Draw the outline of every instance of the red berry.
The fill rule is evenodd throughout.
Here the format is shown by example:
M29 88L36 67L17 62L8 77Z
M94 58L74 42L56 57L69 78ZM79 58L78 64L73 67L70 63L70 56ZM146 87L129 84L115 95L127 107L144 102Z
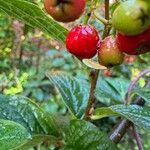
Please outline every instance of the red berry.
M70 22L75 20L78 19L83 12L86 4L86 0L45 0L44 3L45 9L49 15L50 14L55 20L62 22Z
M68 34L66 40L66 47L70 53L71 53L77 57L81 59L87 58L91 58L96 54L99 47L100 41L98 33L94 27L90 25L85 26L81 25L77 25L79 26L75 26Z
M112 36L108 36L110 37L106 37L102 42L98 51L98 59L100 64L107 67L112 67L118 65L119 65L123 62L124 56L124 54L123 53L119 51L118 46L114 37Z
M148 30L141 34L134 36L127 36L120 33L117 33L116 40L120 51L124 52L130 55L137 55L142 54L148 52L150 52L150 27Z

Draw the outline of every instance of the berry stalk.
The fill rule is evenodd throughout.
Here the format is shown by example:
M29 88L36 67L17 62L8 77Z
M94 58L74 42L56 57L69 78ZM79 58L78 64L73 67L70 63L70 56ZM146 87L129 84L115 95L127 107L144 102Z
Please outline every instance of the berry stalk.
M95 72L91 71L91 85L89 98L87 107L85 113L84 119L88 120L90 115L91 109L92 111L93 104L95 100L94 101L95 96L94 95L95 91L98 78L99 74L99 70L95 70L93 71ZM109 0L105 0L105 19L109 20ZM111 31L107 29L109 29L107 24L106 26L105 24L105 27L103 35L103 39L109 35L109 31Z

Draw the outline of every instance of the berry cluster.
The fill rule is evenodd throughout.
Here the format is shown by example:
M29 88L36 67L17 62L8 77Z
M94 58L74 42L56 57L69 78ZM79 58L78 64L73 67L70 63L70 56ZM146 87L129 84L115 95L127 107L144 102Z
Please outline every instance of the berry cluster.
M131 1L127 1L118 6L114 12L112 18L112 23L113 27L119 32L116 35L116 40L118 44L119 50L130 55L137 55L142 54L148 52L150 52L150 4L148 1L140 0L133 0Z
M145 53L150 51L150 6L149 2L142 0L134 0L130 1L126 1L121 3L115 10L112 16L112 27L117 31L116 35L112 35L102 40L98 32L93 26L89 25L78 25L71 29L68 34L66 38L66 47L69 52L75 56L80 59L89 59L93 57L98 53L98 60L100 64L107 67L111 67L122 63L124 58L124 53L131 55L137 55ZM45 0L45 8L48 13L57 21L64 22L69 22L73 21L77 19L81 16L84 11L86 3L86 0Z

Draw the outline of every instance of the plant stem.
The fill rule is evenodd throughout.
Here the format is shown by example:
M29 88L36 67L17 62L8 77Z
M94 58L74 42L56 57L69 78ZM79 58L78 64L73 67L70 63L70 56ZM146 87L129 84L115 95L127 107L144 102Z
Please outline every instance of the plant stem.
M88 11L84 20L84 25L87 25L88 22L94 9L96 8L95 5L96 7L97 0L92 0L92 4L89 11Z
M109 14L109 0L105 0L105 19L108 20L109 23L109 17L110 19ZM103 36L103 39L107 37L109 34L111 27L111 25L109 24L105 24Z
M37 149L37 150L41 150L41 144L38 144Z
M135 85L140 78L144 75L148 73L150 73L150 68L146 69L143 71L133 80L129 86L128 90L127 101L126 99L125 104L127 104L131 102L131 93Z
M110 135L110 139L115 143L118 144L121 140L124 135L129 127L130 127L132 123L129 121L125 119L124 119L120 121L119 124L116 125Z
M121 120L116 126L115 126L110 134L110 136L109 136L112 141L117 144L119 143L129 128L130 127L132 127L130 126L134 124L133 123L126 119ZM139 97L135 100L134 104L141 106L142 106L146 103L145 102L141 97Z
M110 134L110 138L113 142L117 144L118 143L119 143L125 134L126 132L133 123L126 119L124 119L120 121L113 129ZM145 102L141 97L137 97L137 99L132 103L140 106L142 106L146 103ZM150 84L149 86L150 79L147 83L146 87L149 87L150 86Z
M109 0L105 0L105 19L108 20L109 20Z
M95 13L93 13L94 17L105 25L110 24L109 21L101 16L99 16Z
M139 134L136 129L134 125L132 127L133 134L134 136L139 150L144 150L142 142Z
M95 93L96 86L99 74L99 70L94 70L93 72L92 70L90 74L91 78L91 85L89 97L87 107L85 111L85 114L84 119L88 120L91 113L90 113L92 109L95 99L94 93ZM109 0L105 0L105 19L109 20ZM109 30L107 30L108 28L106 24L105 26L104 32L103 34L103 38L107 37L109 34Z
M95 70L94 73L92 70L90 75L91 77L91 85L89 98L87 107L85 113L84 119L88 120L90 115L90 112L92 108L94 101L94 97L95 99L94 95L96 87L97 79L98 81L99 70Z

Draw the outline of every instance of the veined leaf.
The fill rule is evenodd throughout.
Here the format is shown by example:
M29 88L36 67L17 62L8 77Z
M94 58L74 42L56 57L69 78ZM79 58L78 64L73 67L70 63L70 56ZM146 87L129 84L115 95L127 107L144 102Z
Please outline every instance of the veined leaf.
M50 115L45 113L39 106L29 99L25 97L21 96L12 96L0 95L0 119L11 120L17 122L27 128L30 133L35 135L36 134L44 134L57 136L59 134L58 132L57 125L56 125L54 120Z
M118 149L116 145L107 137L105 133L101 132L97 127L90 123L82 120L72 120L70 124L70 126L66 132L65 136L66 142L66 146L62 149L65 150L116 150Z
M139 105L113 105L115 106L107 107L97 108L95 111L93 116L90 117L94 120L100 119L105 117L114 116L121 116L129 120L135 124L136 125L140 127L148 130L149 132L150 130L150 108L138 106Z
M128 88L130 82L126 79L122 78L110 78L106 77L108 78L100 77L102 78L99 78L97 85L96 93L94 94L99 98L100 96L101 100L103 98L105 99L106 98L112 99L116 101L121 102L125 99L125 96L127 92ZM103 94L103 97L102 96Z
M66 105L74 115L78 118L82 118L84 114L86 108L89 95L89 89L88 84L87 84L83 81L79 80L75 78L62 73L48 73L48 76L53 84L57 87Z
M0 119L0 149L3 150L11 150L25 143L30 139L31 139L31 137L27 130L21 125L12 121L6 120L4 120Z

